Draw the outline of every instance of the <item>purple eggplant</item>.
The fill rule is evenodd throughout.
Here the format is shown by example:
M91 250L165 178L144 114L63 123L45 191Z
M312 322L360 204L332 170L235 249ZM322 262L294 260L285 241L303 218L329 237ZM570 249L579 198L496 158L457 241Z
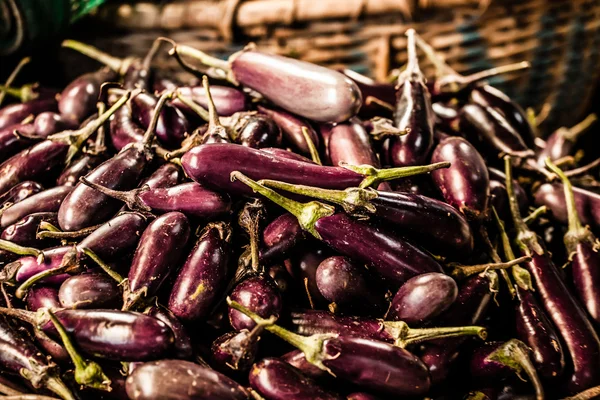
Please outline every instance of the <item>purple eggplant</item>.
M230 176L232 172L239 171L253 179L269 179L298 184L334 189L344 189L361 185L368 186L378 183L382 180L388 180L421 173L429 172L438 168L445 168L449 164L393 169L381 169L356 167L357 173L347 168L322 166L276 156L259 150L233 144L205 144L194 148L185 154L181 160L183 168L187 175L199 183L232 194L251 194L252 190L240 182L231 182Z
M69 246L62 246L49 249L43 250L43 259L41 262L37 256L28 256L22 257L12 263L5 266L2 275L2 280L14 280L21 283L26 281L34 276L43 272L57 268L62 264L63 258L73 249ZM62 274L45 278L44 283L49 284L60 284L70 276L64 273Z
M555 161L567 156L571 156L578 138L594 124L597 119L596 114L591 114L578 124L570 128L562 127L553 132L546 140L544 148L537 153L537 162L540 167L544 167L546 158L549 157L551 161Z
M31 115L37 115L44 112L57 110L57 100L52 96L47 97L43 97L29 101L25 103L14 104L0 108L0 131L10 126L21 123L25 119Z
M470 362L470 368L471 376L479 381L488 380L496 383L501 379L510 377L525 372L529 378L536 391L536 400L543 400L545 397L543 388L534 366L529 356L530 350L524 343L515 339L504 342L492 342L486 343L476 348L471 357Z
M433 146L434 123L435 119L430 96L426 85L424 76L419 67L416 50L415 34L414 30L410 29L405 33L408 37L408 62L406 68L398 77L397 96L395 108L395 126L401 130L408 131L406 135L390 139L389 150L389 155L392 165L399 167L423 164L426 160Z
M288 269L288 271L292 277L303 289L307 294L309 302L313 307L318 306L325 305L327 301L321 294L316 284L316 271L321 262L328 257L328 253L321 248L312 249L307 249L293 258Z
M3 193L20 182L45 176L44 175L55 167L66 162L69 163L79 148L123 103L127 101L129 94L127 94L120 99L107 111L91 123L80 129L75 131L64 131L55 135L50 138L39 143L28 149L22 151L5 161L0 166L0 193Z
M52 112L45 112L37 115L35 119L33 124L34 128L35 136L41 138L45 138L52 134L66 130L76 128L76 125L59 114Z
M230 301L230 306L252 317L255 322L267 323L265 329L275 334L304 352L308 361L329 372L335 377L355 384L359 387L394 396L416 396L423 395L429 391L431 381L426 367L417 357L406 350L388 343L367 339L348 336L340 336L336 334L319 334L306 337L295 334L271 323L270 325L263 319L237 303Z
M301 155L285 149L277 148L263 148L261 150L272 155L293 160L315 164L312 160Z
M125 293L124 304L124 309L130 309L143 297L148 297L154 295L168 275L179 266L179 262L182 256L182 251L186 246L190 232L189 220L183 214L176 212L170 212L156 219L146 228L140 240L133 259L129 273L129 285L130 293Z
M37 137L35 137L35 128L32 123L21 123L9 126L0 130L0 162L5 160L25 148L30 146L36 142ZM38 141L46 138L44 137L40 137Z
M281 356L280 359L284 361L297 369L304 375L310 378L317 380L322 380L331 377L328 372L322 369L307 361L305 355L302 351L296 349Z
M451 163L450 168L433 172L432 176L436 184L441 191L447 203L464 213L469 218L481 219L486 213L489 201L489 173L485 162L479 153L469 142L459 137L448 137L437 145L432 156L432 162L446 161Z
M262 317L267 318L272 316L279 317L283 307L281 295L271 278L266 276L251 276L237 285L231 293L230 297L244 306L248 308ZM256 326L251 318L230 307L229 310L229 319L232 327L240 332L243 329L251 330Z
M72 276L62 283L59 292L59 297L60 303L64 308L77 309L96 309L111 308L119 303L121 293L114 279L102 272L98 273L88 273Z
M248 102L245 94L240 90L225 86L211 85L210 90L218 115L223 116L229 116L238 112L242 112L248 110ZM191 99L196 103L205 108L208 108L209 102L204 86L177 86L177 90L181 95ZM178 99L174 99L172 104L183 111L189 114L194 113L191 109Z
M114 157L106 161L93 170L86 178L89 181L115 190L132 189L136 187L146 166L152 158L152 153L150 146L158 119L159 113L170 94L164 94L157 103L153 121L146 132L142 141L124 149ZM59 226L66 231L76 231L108 220L119 209L119 202L103 194L99 194L96 190L80 182L64 200L59 210Z
M568 223L568 211L564 196L564 189L562 183L544 183L534 192L534 201L536 206L545 206L551 211L554 218L564 224ZM589 225L593 228L600 227L600 195L591 191L575 187L573 187L573 193L576 210L581 221L585 225Z
M121 361L143 361L156 359L169 353L173 347L174 341L173 333L166 324L155 318L138 313L112 310L55 310L54 314L81 350L93 356L110 360ZM40 327L41 330L53 337L58 337L57 330L46 313L35 313L18 309L9 309L1 308L0 313L16 317Z
M249 381L251 386L266 399L271 400L306 400L310 399L321 400L344 400L343 396L327 391L319 386L311 379L303 375L302 372L284 361L274 358L265 358L253 365L249 375Z
M184 265L178 274L170 294L168 305L169 309L179 318L184 321L191 321L208 317L216 303L224 294L229 274L229 255L231 243L231 229L229 225L222 223L210 223L203 231L194 248L190 253Z
M228 195L222 195L205 188L194 182L189 182L166 188L151 188L143 186L140 188L125 192L109 189L82 177L82 182L98 191L103 195L125 202L130 210L163 213L177 211L185 214L190 217L196 217L209 220L227 214L231 208L231 201Z
M39 241L36 236L40 223L43 222L49 223L53 225L57 224L57 214L52 212L42 212L30 214L4 229L4 230L0 236L0 239L6 240L21 245L21 246L42 248L43 241Z
M342 122L354 116L358 111L362 103L360 91L354 82L342 74L327 68L310 63L282 56L264 53L250 47L232 55L228 61L219 60L188 46L175 45L171 52L196 58L202 62L227 72L231 80L256 91L277 106L310 120L321 122Z
M367 77L352 70L345 69L339 72L341 72L355 82L361 93L363 102L359 112L360 116L366 117L379 116L389 111L390 116L393 111L393 106L396 101L396 90L393 84L387 83L377 82ZM388 106L391 109L387 110Z
M234 142L249 147L258 149L266 147L278 147L281 145L282 137L281 129L271 118L265 115L253 113L236 113L231 118L232 121L229 124L229 137Z
M44 189L41 185L35 182L31 181L24 181L14 186L8 190L0 194L0 207L4 208L5 207L10 204L12 205L40 192Z
M186 329L172 312L163 306L157 305L152 305L145 310L144 314L151 316L165 323L172 331L175 339L174 346L175 349L174 356L181 359L190 359L193 354L192 341Z
M57 309L62 307L61 306L58 296L58 291L56 288L40 286L32 289L28 294L26 299L27 309L30 311L36 311L41 308Z
M456 299L458 294L458 287L453 279L445 274L435 273L428 273L409 279L398 291L393 298L391 307L387 315L387 319L398 321L403 321L412 326L419 326L427 323L431 321L450 307Z
M395 289L413 276L429 272L442 272L441 266L429 255L419 248L381 228L354 220L344 213L335 213L334 207L318 202L300 203L284 197L270 189L251 180L238 172L233 172L232 178L238 179L259 193L283 207L296 216L303 228L338 252L358 262L362 262L371 266L376 273L385 280L386 284Z
M64 198L71 192L73 188L69 186L58 186L38 193L4 210L0 218L0 227L4 229L30 214L42 212L57 212Z
M74 160L69 166L65 168L57 179L57 185L71 186L72 187L76 185L81 177L85 176L106 160L106 158L102 155L83 154L83 155Z
M141 128L133 118L131 108L127 105L126 105L115 112L114 118L110 122L110 130L109 128L111 142L113 146L117 151L121 151L123 148L132 143L137 143L143 141L144 129Z
M0 316L0 368L22 377L29 381L34 388L46 388L53 392L65 400L75 400L74 396L61 380L56 366L50 363L28 338L21 335L12 328L5 317Z
M498 274L494 271L488 271L471 277L461 286L456 300L450 308L438 318L437 323L443 326L452 325L475 324L482 320L492 298L492 294L498 290ZM435 385L444 381L449 374L451 365L458 357L461 346L465 341L465 337L442 339L439 343L426 343L420 357L428 368L431 375L431 381Z
M305 127L308 133L309 138L317 149L320 147L320 140L319 136L309 123L302 120L294 115L283 110L270 109L262 106L258 106L258 110L272 119L280 128L285 142L292 146L293 149L298 151L303 154L310 155L310 149L303 133L302 128Z
M68 120L74 123L80 123L96 111L96 104L100 94L102 83L113 81L116 76L116 74L108 69L104 68L97 71L84 74L74 80L61 92L58 107L60 114Z
M403 348L423 341L460 336L477 336L483 339L487 338L487 331L481 326L468 326L433 328L410 328L405 321L385 321L372 318L336 315L325 311L315 310L305 310L292 313L292 322L297 328L298 333L303 335L322 334L334 334L357 337L391 343Z
M368 270L361 265L358 265L345 257L339 256L334 256L328 258L321 263L317 269L316 274L316 283L318 288L321 293L330 303L330 309L343 311L346 310L355 310L363 313L368 311L371 315L381 313L385 303L384 295L383 291L367 278Z
M531 255L532 260L525 264L530 274L539 297L544 307L560 334L568 350L573 366L573 371L569 375L567 384L569 392L578 392L596 385L600 382L600 340L591 323L583 310L569 291L556 267L536 234L530 230L522 220L512 186L512 171L511 160L508 155L505 159L505 164L509 197L514 224L517 234L516 244L521 252L525 255Z
M358 188L349 188L343 191L289 184L270 180L260 180L262 184L268 187L285 190L289 192L319 199L337 204L343 207L347 213L362 216L372 216L389 228L399 233L408 235L430 250L444 254L455 254L468 255L473 249L473 237L468 222L462 214L451 206L441 201L417 194L380 191L376 192Z
M159 188L168 188L178 185L183 178L182 170L177 166L171 163L166 163L156 169L148 178L141 182L140 187L147 185L150 189Z
M169 400L184 399L207 400L250 400L250 394L240 385L226 376L206 367L187 361L165 359L139 365L127 379L126 384L127 393L130 399L139 400L149 400L160 399ZM149 386L148 382L155 382Z
M170 148L179 146L186 135L190 130L189 122L184 114L177 108L169 104L165 104L161 109L156 128L156 137L166 146ZM130 102L133 117L137 120L141 127L147 129L150 125L154 110L158 103L159 98L151 94L143 92L133 97Z
M297 218L291 214L285 213L275 219L265 227L262 233L262 244L260 250L260 258L261 262L269 264L270 263L284 259L289 252L295 248L298 244L303 242L306 237L305 232L299 224Z

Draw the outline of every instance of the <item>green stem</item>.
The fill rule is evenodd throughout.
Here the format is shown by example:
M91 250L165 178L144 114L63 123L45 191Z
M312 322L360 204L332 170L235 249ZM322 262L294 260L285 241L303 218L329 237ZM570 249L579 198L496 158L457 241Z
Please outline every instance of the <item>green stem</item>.
M600 386L596 386L579 393L573 396L562 399L565 400L587 400L596 399L599 395L600 397Z
M288 192L297 194L333 203L343 207L346 212L350 214L362 214L363 210L370 213L376 212L376 207L370 201L378 196L378 192L372 189L350 188L343 190L324 189L316 187L301 185L297 185L274 180L260 180L258 183L270 188L284 190Z
M436 84L441 88L447 85L456 85L460 89L491 77L520 70L530 68L530 63L526 61L520 62L496 67L482 71L466 76L450 74L440 78ZM451 90L456 92L456 87Z
M403 167L394 168L378 169L368 165L363 165L355 166L344 163L340 163L340 166L362 175L365 176L364 180L360 183L359 188L366 188L377 185L383 181L388 181L421 174L429 173L438 169L450 167L450 162L441 162L428 165Z
M0 249L8 252L22 256L26 256L43 257L43 252L37 249L30 247L25 247L6 240L0 239Z
M534 387L537 400L544 400L544 392L543 387L533 364L529 356L530 349L522 342L516 339L512 339L505 343L486 358L500 363L512 369L518 374L524 371L530 379Z
M593 169L597 168L600 164L600 158L597 158L597 159L584 166L566 171L564 171L565 176L570 177L572 177L580 175L588 172ZM555 165L559 165L558 160L557 162L556 160Z
M318 165L322 165L318 150L315 145L310 136L307 127L303 126L302 126L301 130L306 143L309 149L310 154L313 162Z
M492 210L498 229L503 247L505 258L510 261L516 258L511 246L510 240L505 230L503 222L498 215L496 210L492 205ZM533 286L530 274L527 270L517 265L516 265L511 268L511 273L516 284L524 290L533 290Z
M183 95L178 91L177 91L175 95L179 100L197 114L203 120L208 122L211 120L210 116L209 111L188 97Z
M47 278L71 271L71 272L79 267L68 264L66 265L62 265L56 268L46 270L34 275L29 278L18 287L15 292L15 296L20 299L25 298L29 289L37 283L42 280Z
M69 48L74 50L109 67L112 70L120 75L124 75L132 61L130 58L120 59L102 51L92 46L73 40L66 39L62 43L62 47Z
M386 110L393 112L395 111L394 106L388 103L373 96L368 96L365 100L365 105L369 106L373 104L374 104ZM393 80L396 81L397 79L397 75Z
M62 232L61 229L50 223L46 221L41 221L38 227L39 230L55 232Z
M529 225L535 221L540 217L548 212L548 208L545 206L541 206L537 208L532 212L525 218L524 219L525 224Z
M228 296L227 302L230 307L242 313L252 319L255 323L263 325L265 330L269 331L303 352L307 361L325 371L332 372L321 362L327 357L323 352L323 345L326 340L334 338L338 336L337 334L316 334L309 336L303 336L285 329L275 324L268 319L264 319L240 304L231 300Z
M26 84L18 88L9 87L5 85L0 85L0 96L4 94L20 100L23 104L24 103L37 98L40 95L33 90L39 86L36 82L31 84Z
M52 228L48 230L41 230L35 235L39 239L48 239L46 238L55 239L60 239L64 240L69 239L75 239L85 237L92 233L104 224L99 224L94 226L82 229L78 231L72 231L66 232L53 229L58 229L51 224L47 224ZM40 223L40 229L42 229L42 225ZM48 227L45 224L44 227Z
M111 381L104 373L100 365L93 361L84 359L78 352L65 328L51 310L47 310L47 313L55 328L60 336L64 346L75 366L75 380L78 384L100 390L111 391Z
M6 80L4 85L0 88L0 105L3 103L5 96L9 91L10 87L21 71L31 60L30 56L29 57L22 58Z
M108 275L113 279L121 286L125 281L125 277L124 279L119 273L115 271L107 264L96 254L89 248L82 248L81 251L88 257L93 261Z
M142 145L146 146L150 146L153 139L154 139L155 133L156 128L161 114L161 111L166 102L174 96L174 90L166 92L162 94L158 100L153 112L152 118L148 127L141 141Z
M333 215L336 208L319 202L313 201L306 203L301 203L287 198L247 177L237 170L231 173L231 180L238 180L250 187L253 191L258 193L277 204L288 211L298 219L300 226L320 240L320 236L315 228L315 223L321 218Z
M407 134L411 131L409 128L405 129L400 129L396 127L392 121L386 118L378 117L374 117L369 121L371 125L371 130L369 134L376 140L382 140L388 137L393 136L402 136Z
M417 55L416 46L416 34L414 29L409 29L406 31L407 41L407 62L406 69L399 75L398 80L398 85L402 84L407 79L418 81L424 81L424 77L420 69Z
M38 319L35 312L27 311L22 309L14 308L0 307L0 314L15 318L30 324L34 327L38 325Z
M453 268L450 275L456 279L464 279L472 275L488 270L497 270L510 268L523 262L527 262L531 260L531 256L524 256L519 258L511 260L507 262L492 263L464 266L466 265L449 265Z
M216 107L213 100L208 79L208 78L205 74L202 78L202 83L206 93L207 98L209 118L208 119L209 126L208 130L214 129L219 126L221 126L219 118Z
M485 328L480 326L447 327L425 328L410 328L404 321L394 321L396 322L382 321L384 328L394 339L394 345L403 348L415 344L430 340L462 336L477 336L484 341L487 337L487 332Z
M195 59L199 61L203 64L207 66L216 68L221 70L225 72L225 73L229 73L231 69L228 61L225 61L209 55L201 51L189 46L184 45L174 44L174 47L168 53L172 55L176 53L179 56L183 55Z
M260 226L260 222L264 217L264 208L262 202L258 199L255 200L246 204L240 214L238 220L239 224L246 232L249 236L250 241L251 263L253 271L260 272L259 259L259 247L260 237L259 232Z
M508 196L510 209L515 229L517 233L516 243L529 255L532 251L539 255L543 254L543 249L539 243L536 234L527 227L522 218L520 212L518 202L515 195L513 180L511 157L507 155L504 158L505 162L506 188Z
M499 255L494 245L493 246L491 242L487 230L484 225L480 225L480 235L485 244L488 248L489 253L494 263L502 263L502 260ZM505 269L501 269L500 274L505 282L510 295L513 300L516 295L516 291L508 273Z
M76 397L72 393L68 387L57 377L49 377L45 383L45 387L51 391L56 394L64 400L76 400Z
M592 113L592 114L588 115L585 119L569 129L563 132L563 136L567 141L575 142L581 134L587 130L596 122L597 118L596 114Z
M150 190L149 186L145 185L143 187L134 189L129 191L120 191L108 188L91 181L84 177L80 177L80 182L105 195L123 202L127 204L128 208L135 211L150 212L153 210L140 199L139 195L144 192Z
M88 149L89 152L97 155L106 150L105 144L106 130L106 124L102 124L98 129L95 140L93 145L93 149ZM102 115L106 110L106 104L100 100L97 105L97 109L98 115Z

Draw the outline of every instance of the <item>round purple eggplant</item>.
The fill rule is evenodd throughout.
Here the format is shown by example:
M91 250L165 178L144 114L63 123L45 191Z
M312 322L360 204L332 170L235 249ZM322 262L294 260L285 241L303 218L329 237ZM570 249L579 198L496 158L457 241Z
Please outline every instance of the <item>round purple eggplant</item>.
M271 400L306 400L310 399L321 400L344 400L343 396L327 391L321 387L310 378L303 375L302 372L284 361L274 358L265 358L253 365L249 375L250 386L266 399Z
M252 113L240 113L233 116L233 120L230 126L230 138L236 143L249 147L258 149L268 147L278 147L281 145L282 137L281 129L271 118L265 115Z
M279 317L282 309L282 299L278 289L269 276L254 276L243 281L235 287L230 295L231 299L241 304L262 317L267 318L272 316ZM252 319L236 310L229 308L229 319L232 327L239 331L243 329L251 330L256 326Z
M458 292L458 287L455 281L450 277L444 274L438 273L430 273L419 275L410 279L401 287L393 298L391 307L387 315L387 319L398 321L403 321L412 326L420 326L428 323L449 308L457 298Z
M126 381L126 387L129 398L133 400L152 400L156 399L173 400L183 399L204 400L247 400L251 398L249 393L240 385L226 376L206 367L186 361L167 359L138 365ZM155 382L149 386L148 382Z
M114 279L102 272L100 273L88 273L72 276L62 283L59 292L59 297L60 303L64 308L77 309L96 309L111 308L119 303L121 292Z

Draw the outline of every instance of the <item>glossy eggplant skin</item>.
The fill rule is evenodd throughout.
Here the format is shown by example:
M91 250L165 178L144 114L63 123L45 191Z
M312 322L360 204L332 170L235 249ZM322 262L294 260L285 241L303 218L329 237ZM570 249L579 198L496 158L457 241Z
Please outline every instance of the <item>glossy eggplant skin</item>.
M188 182L167 188L156 188L141 192L138 198L147 206L159 213L174 211L178 211L191 217L197 217L210 220L225 215L231 211L231 201L228 195L224 194L220 194L205 188L194 182Z
M58 289L50 287L36 286L31 288L27 295L26 301L27 309L30 311L36 311L41 308L57 309L61 307L61 305L58 296Z
M72 246L61 246L45 250L44 251L44 259L40 264L36 257L30 256L21 257L14 263L18 263L19 267L16 273L15 278L16 282L22 283L31 277L39 273L47 270L56 268L60 266L65 255L66 255L72 250ZM46 278L42 282L46 284L53 285L60 284L71 275L65 274L58 275Z
M600 306L596 288L600 279L600 270L596 267L600 265L600 254L596 248L594 242L581 240L577 242L571 262L573 280L576 290L577 295L593 321L600 323Z
M183 178L183 174L180 168L174 164L170 163L166 163L156 169L150 176L141 182L140 186L147 185L150 189L159 188L167 188L172 187L180 183Z
M168 147L178 147L190 129L189 123L186 116L177 108L169 104L165 104L161 111L156 130L156 136L162 144ZM130 100L132 115L142 128L147 129L150 124L155 107L158 102L158 97L148 93L142 92Z
M117 75L106 67L97 71L84 74L74 80L61 92L58 107L60 114L68 120L74 123L80 123L96 111L96 105L100 92L101 85L106 82L114 81Z
M57 180L57 185L76 186L79 182L80 177L85 176L99 165L106 160L106 156L100 155L83 154L83 155L74 160L70 165L65 168Z
M293 350L285 354L280 357L281 360L289 364L301 372L305 376L314 379L318 380L325 379L332 376L328 372L323 370L307 361L303 352L299 350Z
M480 218L487 210L489 199L489 173L485 162L477 150L469 142L459 137L448 137L440 142L436 147L432 155L431 162L449 161L451 165L448 169L432 171L432 176L447 203L464 213L467 217Z
M559 272L547 253L539 254L533 252L531 261L525 264L532 277L538 295L548 315L557 328L570 355L573 370L567 383L570 391L576 393L597 385L600 381L600 340L586 314L567 288ZM538 238L539 243L543 242Z
M231 250L231 229L229 225L222 223L215 223L207 226L191 251L174 284L169 298L168 307L174 315L183 321L192 321L208 317L215 304L224 293L229 275L229 254Z
M554 218L565 225L568 221L568 216L567 209L564 197L564 191L562 183L543 183L534 194L534 201L536 206L540 206L545 205L550 209ZM594 228L600 227L600 195L584 189L573 187L573 191L576 209L583 225L589 225Z
M106 221L116 213L120 206L120 202L98 192L92 188L80 182L64 200L59 210L59 226L66 231L76 231ZM127 190L136 187L147 164L149 156L145 151L134 146L126 149L100 165L87 175L88 180L106 187L117 190Z
M53 97L40 97L42 98L35 99L25 103L18 103L3 107L0 111L0 131L12 125L18 124L30 115L36 115L48 111L57 111L57 100Z
M489 85L483 85L474 87L470 94L470 102L483 106L492 107L501 113L504 117L519 134L527 146L532 149L535 148L535 136L526 114L520 106L499 90Z
M326 259L319 266L316 272L316 280L317 286L322 295L329 301L333 303L342 310L354 310L361 313L368 312L372 315L380 313L384 307L385 301L383 292L367 279L367 270L364 266L353 263L350 259L340 256L334 256Z
M210 85L210 93L216 108L218 115L223 117L232 115L238 112L242 112L248 110L248 101L246 96L243 91L231 87L215 85ZM201 84L200 86L177 86L177 90L182 96L191 98L202 107L208 109L208 99L204 88ZM171 104L188 114L194 114L194 112L182 102L178 99L174 99Z
M476 325L483 318L492 298L493 282L498 280L497 275L493 270L482 274L471 277L461 286L456 300L450 308L440 316L436 324L442 326ZM441 383L447 378L451 364L455 361L458 356L461 345L465 342L466 338L450 338L429 342L423 346L424 348L420 355L421 359L427 366L431 375L431 381L434 386Z
M343 396L326 391L309 378L303 375L301 371L297 369L285 362L275 358L265 358L254 364L249 374L249 383L256 391L268 400L344 400Z
M189 177L202 185L226 192L232 195L252 195L252 190L246 185L237 181L231 182L230 176L232 172L239 171L252 179L273 179L295 184L301 184L333 189L341 189L358 186L364 177L357 173L341 167L326 167L276 156L259 150L233 144L205 144L194 148L185 154L181 159L184 170Z
M387 315L387 319L406 322L409 326L414 327L421 326L430 322L436 317L441 314L453 304L458 295L458 287L455 281L450 277L444 274L436 273L428 273L409 279L398 291L393 298L391 307Z
M310 63L276 55L262 53L258 51L247 49L238 53L231 59L230 64L233 75L238 82L260 93L274 104L282 108L305 118L319 122L342 122L354 116L360 108L362 103L361 93L355 83L341 73Z
M144 131L133 119L131 108L126 104L115 112L114 117L111 119L109 131L110 135L110 139L113 146L117 151L121 151L126 146L131 143L138 143L142 141L144 133Z
M0 239L7 240L25 247L43 248L47 246L42 246L45 242L36 238L36 236L39 225L42 221L50 223L54 225L57 223L57 214L52 212L41 212L28 215L6 228L0 236Z
M102 272L97 273L88 273L72 276L62 283L58 294L61 306L70 309L96 309L111 308L118 305L121 298L121 292L115 280Z
M281 129L285 143L289 144L294 150L306 155L310 155L310 150L302 132L302 128L306 127L309 137L318 150L320 146L320 138L318 134L308 122L302 120L294 115L283 110L270 109L259 105L257 108L261 113L266 115L272 119Z
M278 125L269 117L263 114L247 113L240 113L235 120L235 122L231 128L230 138L236 143L249 147L258 149L268 147L277 147L281 146L282 138L282 132Z
M0 162L5 160L25 148L36 142L34 140L18 134L29 136L30 137L35 134L35 129L33 123L28 123L26 124L21 124L11 125L1 130L0 131Z
M248 392L240 385L226 376L206 367L190 362L179 360L171 360L167 359L143 364L137 367L127 379L126 384L127 394L131 400L155 400L159 399L170 400L180 400L184 399L195 400L247 400L251 398ZM149 386L148 382L155 382Z
M323 242L338 252L349 257L354 260L368 264L385 282L390 287L396 289L411 277L428 272L442 272L442 268L436 260L419 248L379 227L354 220L342 212L331 216L323 217L316 222L315 229L320 235Z
M277 148L269 147L271 148L262 148L261 150L272 155L293 160L315 164L311 159L306 158L306 157L294 152L285 149Z
M69 186L58 186L38 193L4 210L4 211L0 217L0 227L4 229L30 214L42 212L57 212L65 197L71 192L73 188Z
M304 290L310 294L310 300L315 306L319 307L326 304L326 300L321 294L316 284L316 271L321 262L328 257L328 253L321 248L314 249L307 249L296 256L292 260L290 267L288 271L297 284L304 287Z
M281 295L274 282L267 276L251 276L240 283L234 288L230 295L231 299L241 304L255 313L264 318L268 318L272 316L279 317L283 307ZM229 318L231 325L235 330L239 331L243 329L252 330L256 325L252 319L236 310L229 308Z
M130 290L135 292L145 288L148 296L154 295L160 286L170 273L178 267L182 255L182 251L185 247L190 234L189 220L183 214L176 212L171 212L161 216L152 222L143 233L136 250L129 274Z
M463 257L471 253L473 249L473 235L468 222L463 215L453 207L439 200L418 194L399 192L390 192L378 191L378 196L370 201L376 208L374 217L394 231L412 238L418 243L437 254L450 255L459 255Z
M45 138L50 135L59 132L69 129L74 129L78 126L59 114L52 112L44 112L37 115L35 119L33 124L36 137Z
M532 292L516 286L516 290L518 303L515 312L515 324L517 337L529 346L532 351L532 360L538 373L543 377L547 379L554 379L558 377L562 374L565 367L565 359L561 343L554 327Z
M173 313L166 308L160 305L152 305L144 311L144 314L151 316L165 323L170 328L173 333L175 341L174 344L174 356L180 359L189 359L192 357L193 353L192 341L186 329Z
M398 396L421 396L429 391L431 383L430 375L425 364L417 357L406 350L394 345L368 339L345 336L340 336L323 341L323 350L326 356L322 362L335 376L353 383L360 387L384 394Z
M291 214L286 213L276 218L265 227L262 233L262 244L259 253L261 262L268 264L284 259L295 247L306 239L306 234L299 224L297 218Z
M480 345L474 350L470 360L470 371L472 376L478 379L495 382L509 377L515 374L515 370L495 360L489 358L490 354L494 353L505 342L496 342L492 341Z
M71 335L79 348L89 354L104 359L119 361L143 361L156 359L166 355L171 351L174 343L174 335L167 325L157 319L139 313L111 310L56 310L55 315ZM41 324L41 329L53 337L58 337L55 327L50 320Z
M14 204L19 202L31 196L40 192L44 189L43 186L38 183L31 181L24 181L14 186L8 190L0 194L0 207L4 207L8 204Z
M359 112L360 117L365 117L380 116L387 111L387 110L373 103L369 104L368 98L372 97L383 102L391 105L395 104L396 98L396 90L394 85L390 83L377 82L368 77L367 77L352 70L345 69L340 71L341 72L352 80L358 86L361 93L363 102Z

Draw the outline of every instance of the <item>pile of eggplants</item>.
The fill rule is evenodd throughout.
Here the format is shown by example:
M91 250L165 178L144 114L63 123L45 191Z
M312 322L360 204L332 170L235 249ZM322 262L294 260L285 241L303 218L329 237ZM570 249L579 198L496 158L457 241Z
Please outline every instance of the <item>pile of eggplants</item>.
M594 129L595 115L583 118L581 123L543 135L543 116L535 116L486 83L486 78L528 67L523 62L463 77L451 69L413 30L407 31L407 64L390 83L377 82L351 71L338 71L247 47L225 60L160 37L144 58L118 58L72 39L63 42L64 51L77 51L99 62L98 69L78 77L61 91L31 83L0 85L8 103L0 108L0 394L14 398L117 399L519 399L594 398L600 394L600 213L600 170L593 151L578 146L578 138ZM184 83L152 67L156 52L167 52L197 78ZM435 79L426 80L418 64L426 57L436 66Z

